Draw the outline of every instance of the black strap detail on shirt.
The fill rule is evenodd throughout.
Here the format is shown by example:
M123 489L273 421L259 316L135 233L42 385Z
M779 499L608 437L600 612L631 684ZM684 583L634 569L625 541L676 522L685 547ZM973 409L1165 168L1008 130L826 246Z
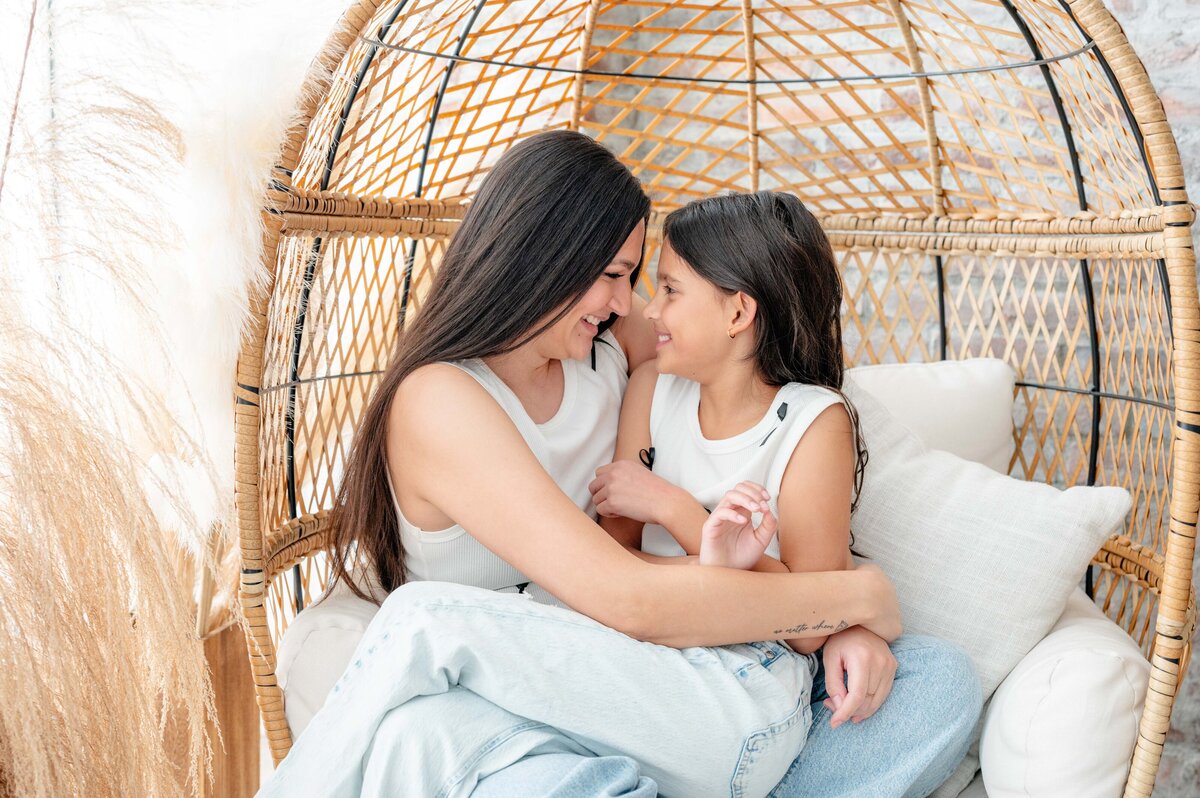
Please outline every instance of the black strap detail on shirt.
M644 448L639 451L639 459L646 468L653 470L653 466L655 458L655 448L652 446L648 448Z
M609 341L599 337L593 339L590 356L591 362L591 370L596 371L596 364L597 360L596 353L596 343L602 343L610 347L615 349L615 346Z
M786 402L782 402L777 410L777 415L781 423L786 417L788 410L788 405ZM780 424L775 427L770 431L768 433L759 444L760 447L764 445L774 432L779 428Z

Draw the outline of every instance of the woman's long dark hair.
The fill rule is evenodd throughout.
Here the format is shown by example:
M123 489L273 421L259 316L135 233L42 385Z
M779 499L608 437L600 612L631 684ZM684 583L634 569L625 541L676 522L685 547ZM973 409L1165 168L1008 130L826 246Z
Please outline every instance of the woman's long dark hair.
M664 237L677 255L697 274L729 295L741 291L757 301L754 359L758 373L768 385L779 386L793 381L825 387L839 394L845 402L854 430L856 454L853 509L857 502L868 457L856 410L843 392L844 362L841 329L842 283L832 247L817 219L793 194L763 191L755 193L736 193L697 200L669 214L664 221Z
M505 153L486 177L445 254L425 304L400 337L389 364L358 425L330 519L333 581L343 580L357 596L375 601L349 574L355 564L368 564L375 586L389 592L407 580L399 527L387 482L386 425L390 404L401 381L420 366L438 362L490 357L513 350L555 324L600 277L639 222L648 218L650 202L637 180L613 154L583 134L561 130L532 135ZM635 283L640 263L630 276Z

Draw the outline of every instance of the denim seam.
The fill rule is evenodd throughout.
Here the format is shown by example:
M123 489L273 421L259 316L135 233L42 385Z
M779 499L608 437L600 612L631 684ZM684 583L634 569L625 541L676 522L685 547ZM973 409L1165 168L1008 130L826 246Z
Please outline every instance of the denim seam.
M546 724L536 721L528 720L524 723L507 729L502 733L496 736L480 747L475 757L463 765L453 774L447 780L437 794L437 798L445 798L472 772L479 761L488 754L504 743L525 732L540 728L550 728Z
M744 782L746 770L757 761L757 754L761 753L762 743L787 731L805 716L805 710L810 709L806 700L800 700L794 710L782 719L749 735L744 744L730 781L730 798L741 798L745 792ZM793 757L791 761L794 762L797 757Z

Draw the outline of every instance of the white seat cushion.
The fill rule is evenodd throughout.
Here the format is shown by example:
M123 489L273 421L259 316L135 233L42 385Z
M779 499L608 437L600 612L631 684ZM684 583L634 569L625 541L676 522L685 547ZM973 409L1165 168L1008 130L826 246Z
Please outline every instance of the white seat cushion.
M356 596L340 582L327 598L306 608L291 623L282 638L277 650L277 676L285 698L285 714L294 739L300 734L323 704L330 691L349 663L358 644L371 620L378 610L377 605Z
M999 687L986 714L980 749L987 794L993 798L1015 798L1019 796L1053 796L1057 798L1102 798L1122 795L1149 680L1150 665L1134 641L1104 614L1079 588L1075 590L1062 617L1048 634L1018 664Z

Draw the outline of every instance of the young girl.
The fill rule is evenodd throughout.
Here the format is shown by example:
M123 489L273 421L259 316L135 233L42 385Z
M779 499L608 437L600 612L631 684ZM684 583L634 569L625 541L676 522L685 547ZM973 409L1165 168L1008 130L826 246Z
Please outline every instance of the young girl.
M651 560L698 554L700 564L775 571L830 571L851 567L849 522L853 495L861 485L866 455L852 407L842 393L843 359L840 330L841 283L831 247L817 221L794 195L761 192L720 196L694 202L667 216L658 271L658 292L644 312L658 333L658 358L634 371L625 395L614 464L599 469L591 488L604 527L625 546ZM841 632L838 619L816 618L796 626L796 632ZM795 652L808 655L821 647L825 636L788 640ZM776 643L760 643L765 656L786 661L794 654ZM869 684L866 698L876 707L884 698ZM837 690L827 705L836 710L842 699ZM835 727L847 718L834 716Z

